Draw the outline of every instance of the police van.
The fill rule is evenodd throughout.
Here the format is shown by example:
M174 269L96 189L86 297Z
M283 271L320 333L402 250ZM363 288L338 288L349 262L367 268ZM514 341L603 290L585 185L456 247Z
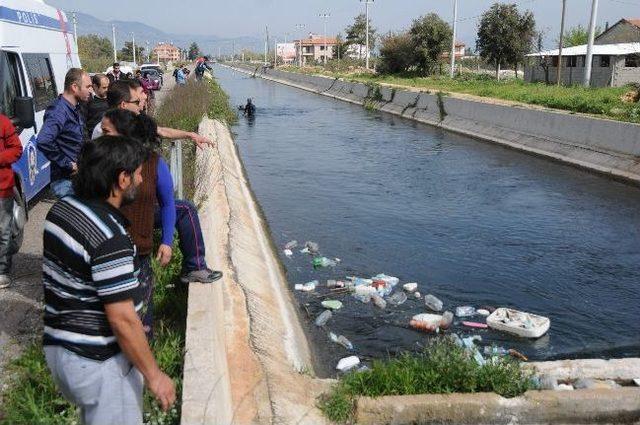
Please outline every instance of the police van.
M77 47L66 16L62 11L45 4L42 0L0 0L0 112L8 116L17 128L23 147L22 157L14 166L17 193L19 206L26 217L28 203L48 186L50 179L50 163L36 148L37 133L42 126L45 109L63 90L65 74L69 68L80 67Z

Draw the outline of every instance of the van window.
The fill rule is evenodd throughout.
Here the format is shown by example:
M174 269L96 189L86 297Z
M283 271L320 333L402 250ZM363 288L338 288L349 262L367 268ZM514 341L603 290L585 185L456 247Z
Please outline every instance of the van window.
M56 98L58 94L49 57L45 54L23 54L23 56L33 91L33 95L36 112L42 111Z
M11 118L14 118L14 99L18 96L22 95L20 87L18 59L16 54L8 52L0 52L0 112Z

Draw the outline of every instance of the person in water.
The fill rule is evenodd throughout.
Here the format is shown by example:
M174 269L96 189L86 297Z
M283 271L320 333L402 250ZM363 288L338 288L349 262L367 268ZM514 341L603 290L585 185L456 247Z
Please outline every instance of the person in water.
M255 106L252 102L252 99L250 98L247 99L247 103L244 107L244 111L243 116L253 117L255 113Z

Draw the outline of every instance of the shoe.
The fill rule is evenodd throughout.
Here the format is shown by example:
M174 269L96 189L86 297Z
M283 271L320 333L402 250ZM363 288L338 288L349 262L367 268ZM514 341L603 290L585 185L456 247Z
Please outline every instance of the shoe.
M4 289L9 287L10 286L12 282L11 278L7 275L0 275L0 289Z
M211 270L207 268L208 269L196 270L192 271L188 273L181 275L180 279L182 283L186 284L191 282L210 283L219 280L223 276L223 272Z

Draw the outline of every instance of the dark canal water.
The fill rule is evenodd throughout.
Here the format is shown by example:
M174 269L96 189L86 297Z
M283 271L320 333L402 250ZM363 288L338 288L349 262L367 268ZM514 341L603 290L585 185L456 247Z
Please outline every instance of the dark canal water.
M489 330L479 331L485 342L518 349L535 359L567 357L640 355L640 189L590 173L388 115L242 74L218 66L216 75L236 106L253 97L258 114L252 123L242 118L233 129L252 186L268 220L275 243L281 247L290 239L318 241L322 254L343 259L338 268L313 271L310 257L296 251L291 259L281 254L291 285L317 279L343 278L347 275L371 276L381 272L400 277L401 283L418 282L421 294L434 294L443 301L447 310L463 304L509 306L551 317L552 326L547 336L531 342ZM327 328L352 340L357 354L366 359L419 348L427 337L406 327L411 315L426 312L423 301L410 299L404 305L383 311L347 296L338 298L346 304L329 322ZM307 321L326 371L347 353ZM328 292L323 288L311 294L296 292L296 297L314 316L323 311L315 294ZM473 332L456 326L462 336Z

